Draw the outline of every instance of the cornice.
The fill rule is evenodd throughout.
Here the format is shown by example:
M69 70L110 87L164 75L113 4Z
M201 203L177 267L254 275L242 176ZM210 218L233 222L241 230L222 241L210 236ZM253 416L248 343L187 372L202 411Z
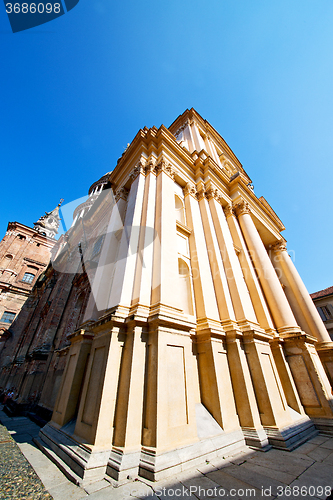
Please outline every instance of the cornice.
M250 189L244 180L241 175L237 175L230 183L230 195L238 191L241 196L250 201L253 208L253 212L255 216L255 208L258 212L258 214L264 215L269 221L275 225L275 229L279 232L285 230L285 227L274 211L263 197L259 198L256 196L252 189Z

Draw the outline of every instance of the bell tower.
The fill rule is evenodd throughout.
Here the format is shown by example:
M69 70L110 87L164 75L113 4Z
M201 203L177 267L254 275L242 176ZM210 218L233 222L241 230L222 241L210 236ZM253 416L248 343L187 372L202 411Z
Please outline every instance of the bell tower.
M60 223L59 209L61 205L64 200L62 198L58 205L50 212L45 212L45 215L40 217L36 223L34 223L34 229L39 233L49 238L54 238L58 232L58 230Z

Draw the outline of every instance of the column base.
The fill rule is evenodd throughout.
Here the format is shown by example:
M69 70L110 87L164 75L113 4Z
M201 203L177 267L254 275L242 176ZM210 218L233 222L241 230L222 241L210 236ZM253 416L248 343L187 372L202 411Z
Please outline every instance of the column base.
M263 451L265 452L272 448L272 446L269 442L267 435L264 429L258 429L247 427L242 427L243 434L245 439L246 445L259 451Z
M281 429L273 427L264 427L268 437L269 443L275 448L287 451L291 451L298 447L302 444L316 436L318 431L313 422L307 417L302 418L304 419L299 420L293 424Z
M106 471L107 475L120 482L129 481L138 476L139 472L139 466L141 451L130 452L126 453L120 448L112 447Z
M244 449L245 445L244 437L241 430L228 433L223 433L218 436L200 441L194 444L171 450L164 452L160 452L154 448L143 447L141 453L139 471L140 476L152 481L158 481L187 470L215 457L221 457L234 451Z
M321 433L333 436L333 420L331 419L330 419L313 418L312 420L315 426L318 430Z
M100 480L105 476L110 450L94 451L86 446L79 443L61 431L49 424L40 430L39 435L34 441L38 446L65 474L71 481L81 486Z

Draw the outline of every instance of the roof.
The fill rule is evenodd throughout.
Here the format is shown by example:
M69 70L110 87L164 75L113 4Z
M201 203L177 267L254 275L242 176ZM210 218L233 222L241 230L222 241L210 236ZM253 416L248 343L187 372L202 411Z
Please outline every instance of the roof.
M333 294L333 286L327 288L317 292L315 292L311 294L310 295L312 299L323 297Z

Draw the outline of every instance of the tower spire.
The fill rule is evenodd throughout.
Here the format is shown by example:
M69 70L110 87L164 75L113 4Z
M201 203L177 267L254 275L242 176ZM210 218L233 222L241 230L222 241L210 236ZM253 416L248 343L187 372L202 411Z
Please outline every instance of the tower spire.
M35 224L34 222L34 229L41 234L46 236L50 238L55 238L56 233L57 234L61 219L59 215L59 209L64 200L60 198L60 201L56 207L50 212L45 212L45 215L41 216Z

